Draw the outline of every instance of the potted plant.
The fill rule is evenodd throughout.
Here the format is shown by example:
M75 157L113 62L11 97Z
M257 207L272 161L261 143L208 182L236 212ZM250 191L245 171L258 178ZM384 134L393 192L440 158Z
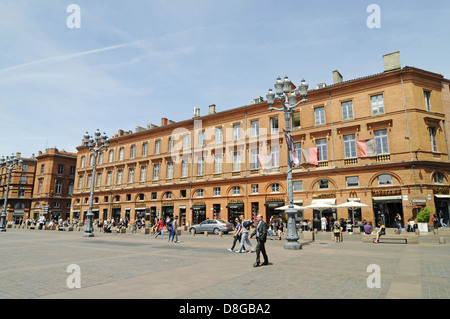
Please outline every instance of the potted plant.
M429 208L425 207L423 207L419 212L417 216L417 220L419 232L422 233L428 233L428 224L430 220L430 215L431 217L432 212Z

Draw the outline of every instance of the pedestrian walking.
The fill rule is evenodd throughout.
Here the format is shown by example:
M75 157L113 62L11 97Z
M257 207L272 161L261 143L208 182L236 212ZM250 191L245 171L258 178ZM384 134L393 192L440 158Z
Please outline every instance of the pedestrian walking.
M398 231L399 235L400 234L402 233L401 218L400 214L398 212L395 217L395 221Z
M270 237L271 240L273 240L273 231L274 227L273 216L271 216L269 221L268 224L268 233Z
M168 237L168 242L173 241L174 232L173 229L173 219L171 218L167 218L166 221L166 229L167 229L169 234Z
M163 238L163 230L165 226L164 221L161 219L160 219L157 225L156 230L156 234L155 238L159 237L157 236L160 235L161 235L162 240Z
M234 249L237 242L241 243L241 234L242 226L241 222L239 218L237 218L235 219L236 225L235 230L233 236L233 243L230 249L228 249L228 251L233 252ZM245 250L245 247L243 247L243 250Z
M177 243L179 243L177 229L178 226L177 225L178 216L175 216L175 217L172 222L171 228L172 236L172 242Z
M244 220L242 224L241 231L241 236L240 249L236 252L238 253L242 253L244 248L244 244L247 243L250 248L250 251L248 252L255 252L255 250L252 245L249 239L249 230L252 223L252 221L248 220Z
M439 220L436 214L433 214L432 221L434 228L434 234L437 234L439 226Z
M326 231L327 223L326 217L324 216L322 216L321 221L321 230L322 232Z
M281 240L282 238L282 234L284 234L284 226L282 222L280 222L278 226L277 232L278 240Z
M254 265L253 263L253 267L259 267L260 265L268 265L268 258L265 247L265 243L267 238L267 225L263 220L263 218L261 214L257 214L257 224L256 229L252 232L251 237L251 238L256 235L257 244L256 249L256 261ZM264 260L265 261L261 264L260 261L260 254L262 253Z
M447 225L444 221L444 215L442 211L443 210L439 210L439 218L441 226L442 227L447 227Z
M336 243L340 242L340 238L342 229L343 229L340 223L336 220L333 225L332 227L332 231L334 235L334 242Z

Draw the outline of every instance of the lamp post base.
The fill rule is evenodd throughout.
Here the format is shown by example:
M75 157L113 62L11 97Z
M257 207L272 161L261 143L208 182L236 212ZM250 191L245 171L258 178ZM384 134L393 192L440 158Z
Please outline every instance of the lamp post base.
M284 245L284 249L289 250L298 250L302 249L302 245L300 243L296 242L286 242Z
M83 233L83 237L94 237L94 234L92 233L85 233L87 232Z

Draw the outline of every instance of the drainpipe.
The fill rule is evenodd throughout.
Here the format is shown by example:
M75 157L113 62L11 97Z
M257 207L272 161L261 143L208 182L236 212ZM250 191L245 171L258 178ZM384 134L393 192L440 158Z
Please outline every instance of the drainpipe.
M400 77L401 75L401 80L403 99L404 106L406 125L408 134L408 138L410 154L410 160L413 161L412 149L411 142L411 137L409 127L409 123L407 113L406 101L405 94L403 78L403 75L401 71Z

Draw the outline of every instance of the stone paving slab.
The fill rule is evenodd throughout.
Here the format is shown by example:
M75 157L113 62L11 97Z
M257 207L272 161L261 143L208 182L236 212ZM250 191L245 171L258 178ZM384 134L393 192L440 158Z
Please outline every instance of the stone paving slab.
M232 235L216 236L191 235L184 231L180 237L181 243L168 243L166 233L164 239L142 234L112 234L96 233L94 238L86 238L79 232L35 231L19 229L9 229L0 235L2 245L0 249L0 299L189 299L193 300L210 299L342 299L448 299L450 295L450 244L439 245L430 235L418 245L362 243L360 234L346 235L342 243L334 243L330 234L319 234L314 242L299 240L303 245L302 250L290 251L283 248L284 240L268 240L266 245L271 265L253 268L255 253L238 254L227 250L232 244ZM81 288L68 289L67 279L71 273L67 272L67 267L72 264L79 265L81 272ZM381 273L381 288L369 288L366 281L373 272L368 272L367 267L374 264L378 265ZM256 242L251 240L255 248Z

